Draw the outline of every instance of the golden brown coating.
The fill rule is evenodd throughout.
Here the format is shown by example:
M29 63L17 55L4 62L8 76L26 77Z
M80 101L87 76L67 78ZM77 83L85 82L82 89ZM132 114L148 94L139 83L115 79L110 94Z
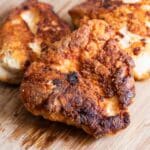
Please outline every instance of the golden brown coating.
M135 66L134 73L135 79L140 80L146 79L150 77L150 0L97 0L89 0L75 7L71 10L70 9L70 14L75 25L78 26L83 23L90 19L102 19L109 23L114 29L116 32L116 37L118 40L123 50L127 51L132 58L133 58L135 62Z
M53 11L51 6L47 4L38 2L37 0L28 0L16 9L12 10L6 21L1 25L0 30L0 80L4 82L13 83L15 84L20 82L21 79L25 69L28 64L39 57L41 53L42 50L46 49L49 44L59 40L61 39L61 37L69 33L70 31L69 26L58 17Z
M127 108L135 94L134 87L134 80L132 75L132 71L134 64L132 59L125 53L121 51L116 41L113 39L114 33L110 27L106 22L98 20L92 20L83 25L77 30L65 37L60 41L53 44L48 51L44 52L40 61L32 63L26 72L21 87L21 97L26 108L35 115L40 116L53 121L63 122L81 128L91 135L95 137L116 133L118 131L127 127L130 121Z

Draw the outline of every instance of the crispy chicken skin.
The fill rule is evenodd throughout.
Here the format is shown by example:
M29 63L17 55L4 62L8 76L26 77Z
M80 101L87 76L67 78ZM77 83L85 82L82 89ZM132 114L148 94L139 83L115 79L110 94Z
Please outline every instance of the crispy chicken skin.
M12 10L6 21L1 25L0 30L0 80L4 82L15 84L17 84L21 81L24 71L30 62L31 62L39 58L42 51L47 48L48 45L52 43L61 39L61 37L69 33L70 29L68 25L64 22L53 12L52 8L49 4L41 3L35 0L28 0L16 9Z
M127 127L130 121L128 111L128 107L132 100L135 94L134 85L134 80L132 73L134 64L132 59L125 52L121 51L117 43L113 38L114 36L114 32L106 22L99 20L93 20L87 22L78 29L58 42L56 42L46 51L42 54L41 59L37 62L33 62L26 72L20 90L22 100L26 108L35 115L43 117L52 121L56 121L61 122L81 128L89 134L97 138L105 135L109 135Z
M142 80L146 79L150 77L150 0L89 0L77 6L76 6L69 12L72 18L73 22L77 28L81 24L85 22L90 19L102 19L109 23L113 28L116 32L116 37L121 46L123 50L127 51L132 58L133 58L135 62L134 75L136 80Z

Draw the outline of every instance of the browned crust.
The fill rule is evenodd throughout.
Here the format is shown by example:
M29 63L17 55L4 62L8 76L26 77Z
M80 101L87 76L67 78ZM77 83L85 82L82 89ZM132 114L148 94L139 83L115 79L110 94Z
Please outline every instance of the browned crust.
M91 20L70 35L64 38L60 42L56 42L49 50L44 53L40 62L36 62L31 65L25 74L24 79L21 85L21 97L27 109L35 115L40 115L49 120L62 122L80 127L88 133L96 137L100 137L100 136L114 133L128 126L129 124L129 115L127 109L128 105L130 104L135 93L134 88L134 80L132 74L132 69L134 65L132 59L126 54L120 51L120 49L113 37L114 34L109 25L103 21L97 20ZM114 97L118 103L117 107L119 110L116 115L108 116L104 107L103 105L105 101L109 103L109 98L111 98ZM71 63L71 67L65 66L66 59ZM89 58L87 54L91 54Z
M58 15L53 11L53 7L50 5L45 3L39 2L36 0L29 0L23 4L20 8L19 11L31 9L35 9L33 8L39 9L40 21L38 23L37 37L42 39L45 42L43 43L50 44L52 42L59 41L61 38L69 33L70 33L70 29L67 23L58 17Z
M82 24L88 20L93 19L102 19L104 20L111 25L116 32L117 35L120 31L119 30L123 28L125 26L127 26L128 31L132 33L143 37L143 39L148 38L150 37L150 27L146 25L146 21L150 22L150 12L147 7L144 11L144 6L150 6L150 1L144 0L140 2L131 4L127 3L126 4L121 1L123 0L87 0L87 1L76 6L69 11L70 14L72 18L72 20L75 26L78 27ZM144 42L140 41L142 42L136 42L127 49L123 49L126 51L134 58L134 57L138 59L139 56L140 58L140 54L145 52L146 51L144 45L141 44ZM136 72L135 71L134 76L136 80L143 80L149 78L150 76L149 69L148 71L144 73L141 76L140 72ZM141 49L135 55L135 48Z
M44 43L48 44L52 43L56 41L59 41L61 38L69 33L70 33L70 29L67 23L58 17L58 15L53 11L53 7L49 4L40 2L37 1L39 0L28 0L25 2L20 6L19 6L11 12L6 21L6 22L12 20L18 16L23 12L28 11L26 10L31 10L35 9L40 12L39 13L40 20L39 20L37 25L38 25L37 29L36 38L40 38Z
M87 1L83 3L76 6L69 11L70 16L71 15L73 22L77 27L84 22L90 19L102 19L111 24L114 29L116 30L120 29L120 27L127 23L128 25L129 31L133 32L146 37L146 36L149 37L150 35L150 28L146 27L144 22L145 20L145 18L149 17L149 10L145 11L141 9L141 6L146 5L150 5L150 2L146 0L142 0L141 2L132 4L127 3L123 3L122 0L87 0ZM138 28L141 27L143 28Z
M39 55L34 52L33 51L29 46L29 43L31 43L37 40L40 46L42 52L43 51L48 48L48 46L52 43L56 41L58 41L64 36L70 33L70 29L69 25L57 16L53 10L52 6L48 4L40 2L36 0L28 0L22 4L15 9L10 12L10 14L4 23L1 25L0 30L0 52L1 50L0 57L2 64L2 60L4 56L5 58L5 53L9 53L13 59L17 61L21 67L20 68L17 72L18 73L11 73L12 70L13 72L13 68L12 68L6 64L4 64L8 68L4 68L10 73L9 77L0 78L1 81L16 84L20 83L21 78L24 71L29 64L31 62L39 58ZM37 23L37 32L33 33L26 22L21 18L21 14L27 11L31 11L35 10L38 16L39 20ZM15 21L19 23L11 23Z

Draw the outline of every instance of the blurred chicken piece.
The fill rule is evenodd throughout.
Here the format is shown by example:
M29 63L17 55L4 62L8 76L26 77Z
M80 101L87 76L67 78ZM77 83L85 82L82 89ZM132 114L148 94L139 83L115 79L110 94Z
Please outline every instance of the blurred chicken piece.
M69 33L70 31L69 26L58 17L53 11L51 6L47 4L38 2L39 1L33 0L28 0L28 1L24 3L19 7L13 10L10 14L5 22L1 25L0 30L0 79L1 81L13 84L17 84L21 81L24 71L29 64L31 62L39 58L41 53L41 51L45 50L48 46L49 44L61 39L61 37Z
M117 39L119 42L123 50L126 50L129 54L134 59L135 63L134 75L136 80L142 80L146 79L150 77L150 0L89 0L75 7L71 10L70 9L70 14L74 23L77 28L81 24L85 22L90 19L102 19L109 23L114 29L116 31Z
M77 30L62 39L62 40L51 45L49 50L44 52L41 57L41 61L32 63L25 73L24 79L21 85L21 97L26 108L35 115L43 117L52 121L56 121L61 122L81 128L91 135L95 137L116 133L118 131L127 127L130 121L127 108L135 94L134 91L134 80L132 75L132 71L134 64L131 58L125 53L121 51L115 40L113 40L114 33L106 22L98 20L92 20L83 25Z

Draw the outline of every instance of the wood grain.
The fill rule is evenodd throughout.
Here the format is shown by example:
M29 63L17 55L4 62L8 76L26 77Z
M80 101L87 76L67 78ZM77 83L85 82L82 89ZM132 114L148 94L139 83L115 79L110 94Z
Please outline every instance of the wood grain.
M26 111L19 99L19 87L15 87L2 84L0 84L0 150L22 150L26 149L35 150L37 149L44 150L104 150L150 150L150 80L142 82L136 83L136 87L137 93L134 104L130 107L131 119L131 123L129 127L125 130L121 132L114 136L102 138L103 139L96 140L84 133L82 130L59 123L50 122L38 117L35 117ZM55 6L55 10L59 15L70 23L70 19L67 13L68 9L82 0L44 0L45 2L49 2ZM3 17L7 16L8 12L17 5L21 3L24 0L0 0L0 16L1 22Z

